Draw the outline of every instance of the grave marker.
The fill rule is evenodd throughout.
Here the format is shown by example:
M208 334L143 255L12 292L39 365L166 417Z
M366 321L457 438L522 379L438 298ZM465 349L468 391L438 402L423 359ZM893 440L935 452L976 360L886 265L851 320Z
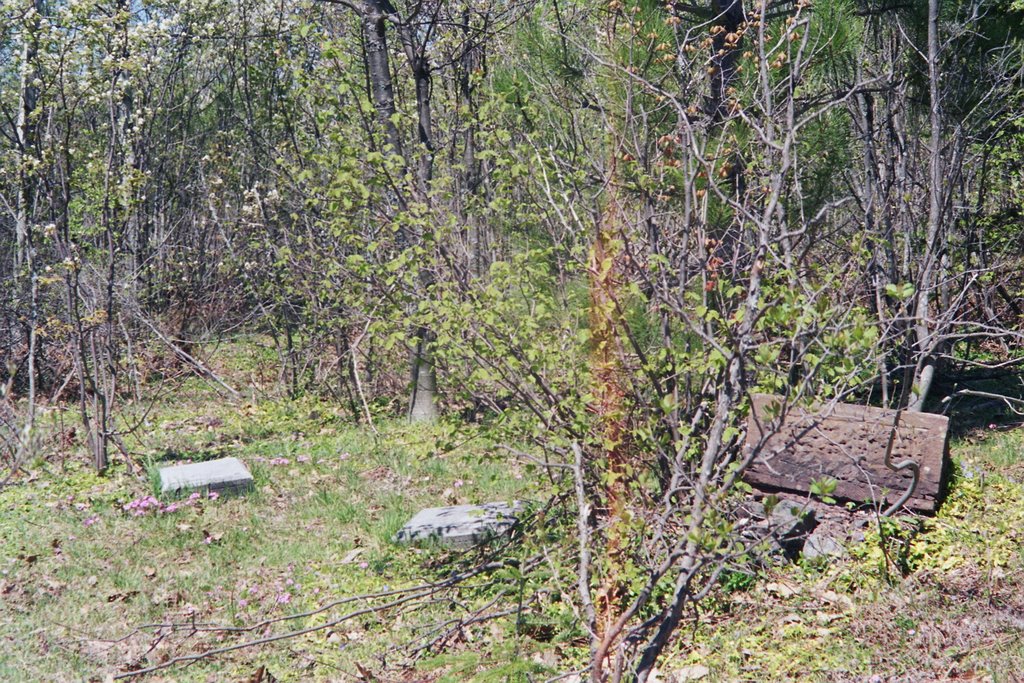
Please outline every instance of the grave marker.
M225 495L248 493L253 487L253 477L244 464L236 458L231 457L216 460L161 468L159 472L162 495L179 496L189 491L198 489Z
M395 541L407 543L434 541L446 546L461 549L470 548L493 537L508 534L517 522L517 514L523 510L523 504L517 501L512 503L494 502L478 505L463 505L425 509L416 514L395 536Z
M773 434L770 425L783 399L777 396L755 395L748 422L746 446L748 453L764 438L760 452L743 476L748 483L765 489L807 493L813 482L831 478L837 482L833 497L856 502L877 501L887 507L897 502L912 484L913 476L909 469L894 471L885 466L885 455L896 411L841 403L813 409L790 406L781 427ZM933 513L938 506L948 462L948 418L940 415L903 412L900 418L890 461L897 466L907 460L915 462L920 470L917 485L905 505L914 510Z

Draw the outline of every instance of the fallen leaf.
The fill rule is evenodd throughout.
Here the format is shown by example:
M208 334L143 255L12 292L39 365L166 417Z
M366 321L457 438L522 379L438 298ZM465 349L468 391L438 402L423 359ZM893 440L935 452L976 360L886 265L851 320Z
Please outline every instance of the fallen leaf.
M847 610L852 610L854 606L853 600L847 595L842 594L829 590L813 592L814 597L828 603L841 606Z
M790 597L799 593L798 589L788 584L780 582L772 582L765 585L765 590L778 596L783 598Z
M359 673L361 680L367 682L371 683L377 681L377 678L369 671L356 661L355 665Z
M363 548L355 548L349 552L344 556L340 562L342 564L350 564L354 562L363 551Z
M63 590L66 586L66 584L52 578L46 577L45 582L47 587L51 593L58 593Z
M279 680L271 674L266 668L265 666L260 666L252 676L248 679L248 683L275 683Z
M147 566L143 568L143 572L146 577L151 578L156 577L156 569L152 567Z
M204 542L208 544L215 543L219 542L223 537L223 533L211 534L208 530L203 530Z
M152 597L151 601L153 605L175 606L184 602L184 596L179 592L170 593L165 591L157 594Z

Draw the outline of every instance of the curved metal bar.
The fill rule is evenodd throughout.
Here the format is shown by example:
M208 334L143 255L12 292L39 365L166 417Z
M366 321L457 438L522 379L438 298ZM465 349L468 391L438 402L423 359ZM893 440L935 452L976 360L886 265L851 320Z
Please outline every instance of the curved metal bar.
M901 508L912 496L918 486L920 475L920 467L918 463L910 459L894 464L891 459L899 424L904 408L900 408L896 412L886 448L884 463L887 468L894 472L900 472L909 469L912 473L912 479L910 485L900 498L883 512L880 516L889 517Z

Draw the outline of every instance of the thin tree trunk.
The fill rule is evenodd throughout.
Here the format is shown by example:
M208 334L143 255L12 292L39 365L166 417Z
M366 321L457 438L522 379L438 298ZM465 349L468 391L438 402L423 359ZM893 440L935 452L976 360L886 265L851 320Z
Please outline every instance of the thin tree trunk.
M913 394L907 407L910 412L922 411L937 372L937 360L933 355L936 344L934 337L940 331L931 329L928 321L934 276L940 256L944 197L942 151L942 122L940 82L939 0L929 0L927 51L930 101L930 129L929 152L930 158L929 207L926 243L916 294L914 327L918 359L913 385Z
M410 206L409 195L419 204L429 207L434 151L432 132L430 65L425 53L425 46L419 45L412 26L399 25L400 37L412 70L417 101L417 138L422 148L411 188L404 181L411 163L395 121L396 110L393 77L390 66L386 21L396 10L385 0L366 0L358 6L361 19L368 79L377 117L391 152L401 159L400 179L395 188L399 206L404 210ZM419 327L415 332L410 363L410 398L407 416L412 421L433 421L437 418L436 395L436 370L430 352L431 335L428 330ZM429 272L422 268L418 285L421 294L425 294L432 284ZM398 235L400 249L412 246L412 237L406 227Z
M17 281L30 258L29 252L31 248L30 215L32 200L32 172L29 166L32 150L35 145L35 123L32 119L35 111L38 97L38 88L34 85L35 73L34 65L38 49L38 36L40 15L43 9L41 0L33 0L31 14L23 27L21 39L21 68L16 130L19 157L18 186L15 228L16 236L16 246L14 276Z

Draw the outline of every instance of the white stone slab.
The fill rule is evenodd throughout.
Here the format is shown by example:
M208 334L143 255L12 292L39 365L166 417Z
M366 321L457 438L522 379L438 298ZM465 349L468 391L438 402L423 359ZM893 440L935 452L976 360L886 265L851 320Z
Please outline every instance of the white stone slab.
M415 515L395 536L396 542L409 543L433 541L445 546L462 549L471 547L493 537L509 533L517 521L517 515L524 507L522 502L494 502L481 505L464 505L424 509Z
M238 459L232 457L198 463L160 468L161 493L169 495L177 495L192 490L199 489L222 494L241 494L253 489L253 477L245 465Z

